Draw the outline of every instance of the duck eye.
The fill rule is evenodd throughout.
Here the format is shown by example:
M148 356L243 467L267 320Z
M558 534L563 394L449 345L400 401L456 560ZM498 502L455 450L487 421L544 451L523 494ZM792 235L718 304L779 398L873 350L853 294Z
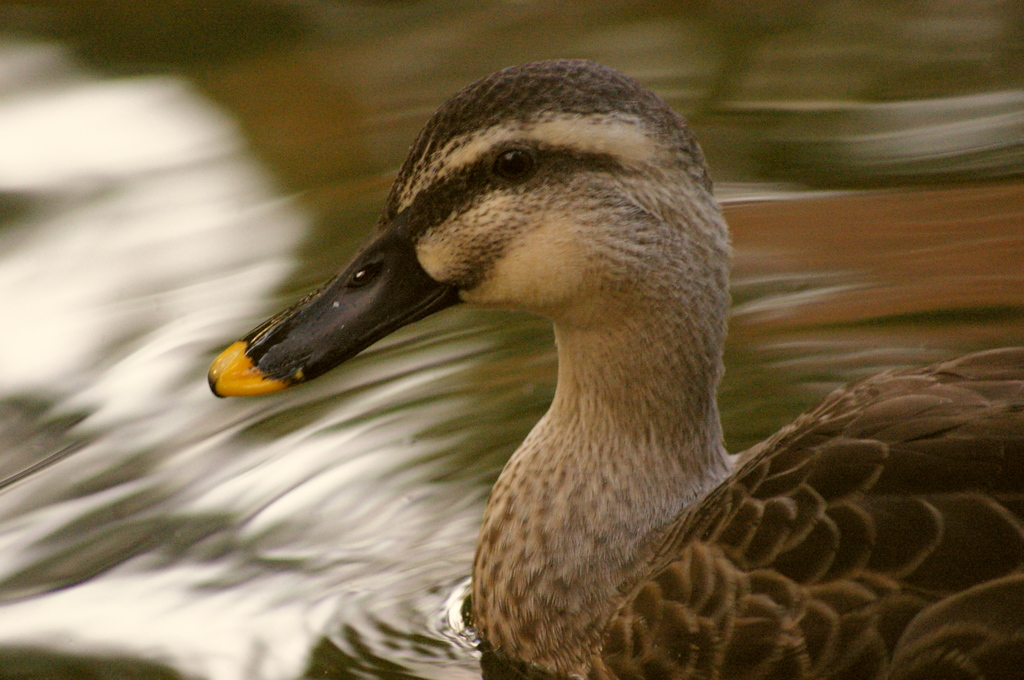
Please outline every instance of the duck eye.
M521 180L528 176L535 166L533 155L528 150L516 148L507 150L498 155L494 161L492 169L495 175L508 180Z
M365 265L354 273L351 276L346 284L347 288L357 288L365 285L376 279L383 267L383 262L372 262Z

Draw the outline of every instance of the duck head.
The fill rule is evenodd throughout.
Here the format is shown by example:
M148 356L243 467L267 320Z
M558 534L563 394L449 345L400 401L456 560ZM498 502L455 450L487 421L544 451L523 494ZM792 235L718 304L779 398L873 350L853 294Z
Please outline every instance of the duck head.
M219 355L209 372L210 386L218 396L263 394L315 378L399 328L460 302L538 312L564 327L586 328L635 311L637 300L660 298L639 291L687 289L686 280L699 281L709 273L690 270L707 266L722 292L727 278L728 239L711 192L701 152L681 117L649 90L615 70L587 61L561 60L508 68L469 85L446 102L425 125L398 175L373 233L340 274L291 308L262 324ZM684 291L689 307L724 307L720 299L702 301L699 283Z

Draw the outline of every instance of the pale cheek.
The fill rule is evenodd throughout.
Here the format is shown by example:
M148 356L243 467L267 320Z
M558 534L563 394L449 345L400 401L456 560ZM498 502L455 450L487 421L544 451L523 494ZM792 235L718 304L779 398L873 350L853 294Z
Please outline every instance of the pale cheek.
M464 301L480 305L538 312L550 315L557 309L571 303L583 280L581 272L573 266L564 266L554 262L547 262L543 266L552 268L526 273L516 270L486 279L471 290L463 291L461 295Z
M481 305L506 307L552 315L561 308L585 302L588 268L583 249L566 236L567 230L560 231L558 226L546 225L511 244L500 259L496 261L478 286L461 294L465 301Z

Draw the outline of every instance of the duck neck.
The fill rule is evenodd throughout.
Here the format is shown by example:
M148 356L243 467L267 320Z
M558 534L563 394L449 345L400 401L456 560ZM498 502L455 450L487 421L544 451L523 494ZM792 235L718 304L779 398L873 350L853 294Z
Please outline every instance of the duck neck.
M687 305L676 299L649 299L635 310L626 304L605 314L610 322L593 324L555 323L559 359L558 382L551 408L511 458L494 487L485 515L474 567L474 617L481 636L502 653L563 674L582 674L599 645L603 626L632 587L648 572L656 543L684 507L703 496L729 473L729 460L723 448L715 394L721 371L727 297L723 286L717 291L674 291L666 298L685 296ZM669 318L655 310L692 310Z

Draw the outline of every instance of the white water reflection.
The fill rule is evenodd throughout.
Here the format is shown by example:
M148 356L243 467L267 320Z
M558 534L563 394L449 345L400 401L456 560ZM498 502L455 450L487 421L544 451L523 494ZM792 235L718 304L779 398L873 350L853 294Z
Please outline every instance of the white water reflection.
M55 50L27 46L0 53L0 191L33 197L36 207L0 232L0 381L2 396L48 400L47 420L66 412L86 415L67 435L83 444L79 450L0 495L0 571L5 599L23 597L0 608L0 644L125 653L166 661L188 673L214 678L293 677L300 669L318 625L310 625L311 601L281 598L292 586L265 583L244 589L199 590L224 577L225 564L182 563L153 570L163 558L145 553L167 541L152 530L136 530L125 520L194 514L179 497L205 468L178 447L252 406L231 406L212 399L203 380L208 351L265 311L263 301L294 264L289 253L305 227L301 215L278 197L256 163L246 156L234 125L180 80L165 77L101 82L77 71ZM142 457L150 474L123 473ZM139 545L143 556L107 571L105 567L130 557Z
M195 587L219 576L220 568L191 565L156 571L123 567L100 579L44 596L0 608L0 638L5 645L17 644L40 645L89 657L99 653L130 654L167 664L189 677L234 680L289 678L298 676L316 630L323 626L329 613L326 603L318 609L280 601L278 593L289 589L296 577L280 574L278 583L263 584L262 588L222 589L196 596Z

